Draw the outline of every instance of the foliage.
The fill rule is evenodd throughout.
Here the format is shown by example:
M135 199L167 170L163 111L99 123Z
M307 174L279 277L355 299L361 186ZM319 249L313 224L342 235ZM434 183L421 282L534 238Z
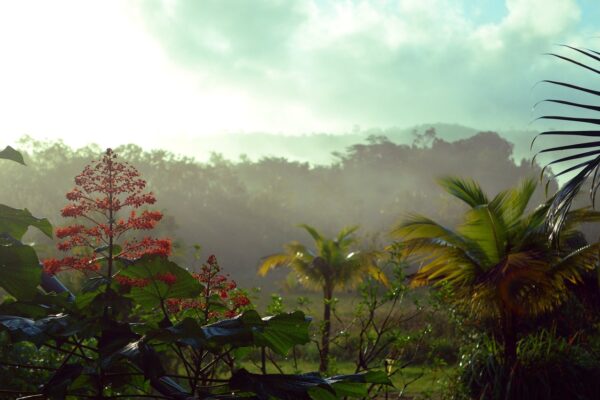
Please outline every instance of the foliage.
M512 144L496 133L471 131L453 135L451 126L439 129L433 145L424 147L401 143L401 138L410 140L410 135L378 132L390 136L387 142L366 142L359 136L338 149L346 149L328 165L316 165L275 157L225 160L217 157L202 162L162 150L148 150L133 144L116 147L114 151L138 169L159 202L150 207L163 213L161 221L152 231L155 238L168 237L173 239L172 259L182 266L194 263L192 244L201 243L207 255L214 253L231 274L246 287L260 286L268 293L276 290L281 274L275 273L261 278L256 275L257 260L266 255L279 252L282 244L299 238L296 224L304 222L320 227L327 234L350 223L361 225L361 236L371 236L386 230L399 214L415 211L451 226L461 211L461 207L440 194L434 179L442 174L474 177L490 194L514 185L524 176L539 174L540 168L514 153ZM78 175L90 159L97 159L102 150L96 144L75 149L57 141L38 141L25 137L19 144L28 167L10 164L0 170L0 181L6 187L19 189L0 191L0 202L20 208L27 207L33 215L47 217L56 227L66 223L56 211L65 205L65 193L72 189L73 180L64 178ZM39 258L54 257L53 244L41 234L32 230L26 239L36 242ZM78 281L68 282L72 277L63 275L59 278L75 290L79 285ZM539 189L534 201L542 201L544 191ZM553 182L548 190L556 190ZM314 139L306 136L309 145Z
M544 205L527 214L527 207L535 188L534 181L526 180L517 188L502 192L490 199L475 181L447 178L440 181L441 186L450 194L469 205L462 222L454 232L426 217L414 215L396 227L393 235L404 240L402 244L405 254L423 263L411 282L416 285L446 286L450 293L450 299L474 318L492 324L491 332L504 343L504 351L506 363L514 362L519 321L551 311L568 297L570 285L580 283L582 271L593 269L597 261L600 243L573 248L572 243L578 243L581 236L575 229L581 222L599 220L600 213L586 209L579 209L568 213L561 237L561 248L552 247L545 236L544 219L549 206Z
M290 398L287 393L294 393L294 398L326 399L360 395L365 385L390 385L385 375L374 371L363 374L322 378L317 374L293 375L258 375L236 368L238 349L253 347L285 354L293 347L308 342L308 320L302 312L287 313L261 318L256 311L246 310L232 318L206 323L217 318L216 310L240 311L249 304L247 298L220 274L216 259L213 255L196 276L166 258L170 248L166 242L148 237L116 244L122 233L137 229L151 230L159 219L159 214L130 212L128 220L118 218L118 212L125 206L137 207L154 202L153 195L142 193L145 183L134 168L115 161L116 156L109 149L101 161L85 168L75 181L79 187L67 195L72 203L63 209L63 216L85 218L92 226L77 224L58 229L59 249L76 253L67 261L53 259L45 262L46 272L54 273L68 267L84 272L87 278L82 290L74 296L61 285L45 286L35 251L4 231L0 286L14 294L0 305L0 335L16 345L31 343L57 352L57 362L48 366L34 365L35 357L26 364L14 365L1 360L5 368L43 369L49 373L38 394L49 399L93 397L98 398L145 396L174 399L222 399L243 397L261 399L266 397ZM203 305L201 317L188 315L185 301ZM32 221L24 217L11 226L12 232L23 232ZM13 395L31 394L15 386ZM7 220L11 214L0 214L0 220ZM32 276L34 261L38 274ZM225 303L231 294L231 304Z
M553 165L560 165L563 169L553 176L557 177L572 173L574 174L557 192L553 197L551 205L547 211L549 229L552 240L558 236L573 202L578 193L587 180L591 178L590 194L591 202L595 204L595 197L600 184L598 173L600 169L600 142L587 139L600 137L600 131L596 129L586 130L579 124L590 125L598 125L600 120L587 115L581 115L581 111L594 112L600 111L598 106L561 99L549 98L538 102L536 106L541 103L552 103L567 107L573 115L542 115L539 119L562 121L576 124L576 129L572 130L559 129L541 132L537 136L555 136L568 138L572 144L551 147L540 150L538 154L544 153L563 154L546 165L546 168ZM548 54L588 70L598 73L598 70L586 63L600 60L598 53L592 50L578 48L566 45L561 46L583 56L585 61L576 60L574 56L565 56L554 53ZM550 80L541 81L557 87L570 89L572 94L579 93L585 93L600 97L600 92L584 87L562 81Z
M464 397L491 400L513 398L538 400L567 399L588 399L597 398L600 394L600 364L598 356L600 348L589 343L584 340L575 337L568 339L556 336L554 332L543 330L526 337L520 342L518 350L518 363L509 370L499 357L493 340L484 336L463 354L459 379L459 390L454 397L459 399L461 392Z
M400 254L392 248L390 260L388 264L391 268L391 278L387 286L382 287L381 283L372 278L365 280L358 288L359 300L351 319L346 323L340 323L339 332L332 337L332 343L344 351L346 358L350 359L356 373L382 367L390 379L401 374L404 369L414 363L424 349L422 345L430 330L427 326L416 332L410 332L406 323L425 313L424 309L415 301L412 308L408 302L410 294L406 279L405 270L408 266L402 259ZM385 387L373 387L368 389L367 398L378 399ZM409 385L410 381L400 391L400 397ZM343 320L336 315L338 322Z

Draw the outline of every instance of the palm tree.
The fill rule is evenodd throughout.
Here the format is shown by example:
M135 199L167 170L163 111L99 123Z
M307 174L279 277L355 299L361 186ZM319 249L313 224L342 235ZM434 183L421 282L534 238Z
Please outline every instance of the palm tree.
M325 238L314 228L308 225L299 225L308 232L314 241L316 253L314 253L301 243L296 241L285 244L285 252L267 257L261 263L258 271L259 275L264 276L272 269L283 266L291 268L296 275L299 282L308 288L322 290L324 302L323 317L323 326L320 353L320 371L325 372L328 367L328 362L331 327L331 307L334 290L344 287L353 287L369 276L387 285L386 276L376 264L376 252L363 252L352 250L358 242L353 233L359 228L355 226L343 228L334 239Z
M600 129L583 129L578 126L580 124L596 126L600 125L600 119L581 113L600 112L600 106L592 104L586 104L563 99L547 98L537 103L534 107L541 103L552 103L565 107L575 114L571 115L543 115L537 119L552 120L577 124L573 130L553 130L541 132L533 141L539 136L555 136L568 138L572 144L550 147L542 150L537 153L563 154L545 166L560 165L564 167L554 177L565 175L570 173L574 174L555 194L547 211L547 225L550 229L550 238L554 240L558 235L574 200L579 191L591 176L590 194L592 206L595 202L595 196L600 184L600 141L596 138L600 137ZM600 74L600 70L595 66L589 65L585 62L600 62L600 53L587 49L582 49L565 45L560 45L570 51L582 55L585 61L580 61L573 58L554 53L547 54L597 74ZM600 96L600 91L557 80L542 80L543 83L569 90L574 94L585 94L595 96Z
M494 326L493 334L503 345L505 363L511 367L516 359L517 325L519 319L542 314L552 310L569 295L569 284L575 284L581 281L581 272L586 269L593 269L598 258L599 242L576 249L569 245L581 237L576 228L583 221L600 220L600 213L587 209L579 209L566 214L560 238L562 246L558 248L549 243L545 229L545 217L549 206L543 205L528 213L527 208L536 186L533 180L526 180L517 188L502 192L490 200L475 181L444 177L439 183L447 192L469 206L460 225L454 231L426 217L414 215L398 225L392 232L394 236L401 239L405 255L422 263L412 280L413 285L430 285L436 287L447 286L455 304L475 318L491 321Z

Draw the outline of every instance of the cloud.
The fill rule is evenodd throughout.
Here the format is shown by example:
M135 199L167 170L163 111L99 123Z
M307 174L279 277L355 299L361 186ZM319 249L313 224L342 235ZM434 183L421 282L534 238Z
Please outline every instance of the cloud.
M531 87L542 78L561 79L592 86L595 75L540 53L557 50L553 43L595 44L586 38L598 33L590 13L591 0L506 0L340 0L147 0L142 2L58 0L50 3L24 0L17 2L0 2L0 111L0 136L9 141L25 133L38 137L65 138L69 144L80 145L93 141L109 146L132 141L150 147L163 147L188 154L190 150L172 138L176 136L192 141L210 133L249 131L280 133L347 132L358 126L363 128L417 125L438 122L457 123L487 130L525 128L534 115L529 111L536 100L559 93L558 89L541 84L531 93ZM551 105L541 104L538 112L552 109Z
M540 54L551 49L554 42L571 42L576 35L581 9L575 0L506 0L507 15L496 15L492 22L480 23L468 13L471 1L441 0L358 1L328 2L313 0L286 1L266 0L254 1L180 0L167 2L143 3L147 26L173 60L198 73L206 86L224 86L243 93L252 99L252 110L267 128L270 122L275 130L317 130L332 127L344 129L356 124L364 126L408 125L430 121L456 122L489 129L525 126L530 119L530 88L558 67Z

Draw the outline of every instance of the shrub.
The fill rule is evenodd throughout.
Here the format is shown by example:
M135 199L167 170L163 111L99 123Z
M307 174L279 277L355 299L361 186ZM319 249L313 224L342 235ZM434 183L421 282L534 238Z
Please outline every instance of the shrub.
M589 399L600 398L600 363L598 348L594 343L597 339L589 338L576 340L559 337L552 331L544 330L538 333L527 336L520 341L518 348L518 361L510 370L506 368L500 356L498 343L488 337L483 337L463 354L460 365L459 387L453 398L470 398L495 400L506 399L550 400L555 399Z

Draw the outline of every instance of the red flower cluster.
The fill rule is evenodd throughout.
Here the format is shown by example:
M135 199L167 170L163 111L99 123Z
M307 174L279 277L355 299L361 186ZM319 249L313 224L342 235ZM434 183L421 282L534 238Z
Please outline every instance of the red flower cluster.
M228 276L220 274L220 267L215 256L211 255L205 264L203 264L199 273L193 275L205 288L201 298L195 299L167 299L168 311L174 314L190 309L196 309L202 311L205 316L206 322L221 317L231 318L238 314L245 308L250 307L250 300L242 291L238 289L235 281L229 279ZM211 309L211 305L210 298L217 294L223 302L225 309Z
M77 249L78 254L88 251L85 257L67 257L60 259L48 259L43 261L44 269L47 273L54 274L66 269L87 270L100 270L100 261L105 260L111 263L117 257L132 260L148 254L166 256L171 254L171 241L167 239L158 239L150 237L134 238L117 243L127 232L153 229L162 218L162 212L145 210L138 213L135 209L147 205L154 204L156 200L153 194L144 192L146 184L136 169L127 163L116 161L117 155L109 148L101 160L92 162L75 178L76 187L65 196L71 202L61 210L61 216L71 218L77 218L79 222L88 221L88 226L80 223L56 229L56 236L61 240L56 247L61 251L71 251ZM118 214L126 207L131 208L127 218L118 218Z

